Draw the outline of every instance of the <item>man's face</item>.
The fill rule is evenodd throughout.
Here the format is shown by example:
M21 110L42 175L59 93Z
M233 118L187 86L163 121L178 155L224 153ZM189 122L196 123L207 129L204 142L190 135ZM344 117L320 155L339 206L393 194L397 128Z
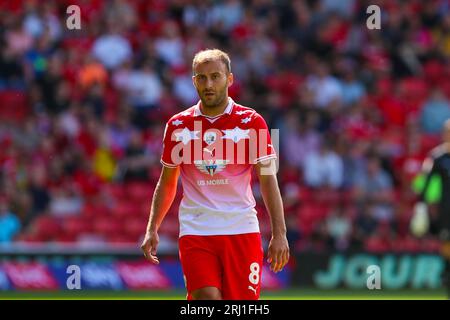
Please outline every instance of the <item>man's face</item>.
M194 70L193 83L198 93L203 106L213 108L221 104L228 96L228 87L232 85L233 81L233 77L232 73L228 73L226 66L220 60L216 60L212 61L209 61L198 64Z

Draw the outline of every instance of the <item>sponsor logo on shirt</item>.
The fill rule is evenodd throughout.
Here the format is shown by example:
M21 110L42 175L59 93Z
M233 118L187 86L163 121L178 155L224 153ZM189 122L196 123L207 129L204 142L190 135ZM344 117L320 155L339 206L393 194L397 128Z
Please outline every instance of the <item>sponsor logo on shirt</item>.
M230 161L228 160L216 159L218 160L195 160L194 163L198 170L203 173L208 174L212 176L216 173L220 172L224 170L226 166Z

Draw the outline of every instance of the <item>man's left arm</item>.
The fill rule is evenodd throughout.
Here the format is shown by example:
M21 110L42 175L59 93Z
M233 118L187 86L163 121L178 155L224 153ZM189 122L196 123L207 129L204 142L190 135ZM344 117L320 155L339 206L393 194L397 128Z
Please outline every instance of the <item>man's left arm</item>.
M270 269L275 272L280 272L287 263L288 263L290 254L289 251L289 246L286 235L286 226L284 216L283 204L278 184L276 173L276 159L268 159L255 164L256 171L259 179L261 193L267 210L270 216L272 235L268 249L267 261L271 264Z

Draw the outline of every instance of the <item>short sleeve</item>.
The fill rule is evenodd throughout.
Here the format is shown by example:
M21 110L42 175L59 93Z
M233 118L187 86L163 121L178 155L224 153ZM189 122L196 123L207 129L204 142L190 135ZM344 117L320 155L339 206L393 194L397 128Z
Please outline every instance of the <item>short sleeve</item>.
M271 136L266 122L262 116L257 113L254 114L254 119L252 123L252 127L257 133L257 155L255 159L250 159L252 163L257 163L269 159L276 159L277 157L275 146L273 145Z
M177 143L172 137L174 131L176 127L173 125L171 125L171 120L169 120L166 124L163 137L163 149L161 158L160 162L165 166L171 168L176 168L179 164L176 163L176 159L172 156L174 149Z

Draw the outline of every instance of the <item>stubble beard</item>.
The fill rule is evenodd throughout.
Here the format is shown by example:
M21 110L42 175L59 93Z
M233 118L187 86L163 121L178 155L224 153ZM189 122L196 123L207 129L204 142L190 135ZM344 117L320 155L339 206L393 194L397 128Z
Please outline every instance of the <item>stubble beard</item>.
M223 103L223 102L226 98L226 86L224 89L219 91L215 91L216 97L213 101L209 101L205 98L207 97L201 97L202 106L206 108L213 109L217 107L221 104Z

